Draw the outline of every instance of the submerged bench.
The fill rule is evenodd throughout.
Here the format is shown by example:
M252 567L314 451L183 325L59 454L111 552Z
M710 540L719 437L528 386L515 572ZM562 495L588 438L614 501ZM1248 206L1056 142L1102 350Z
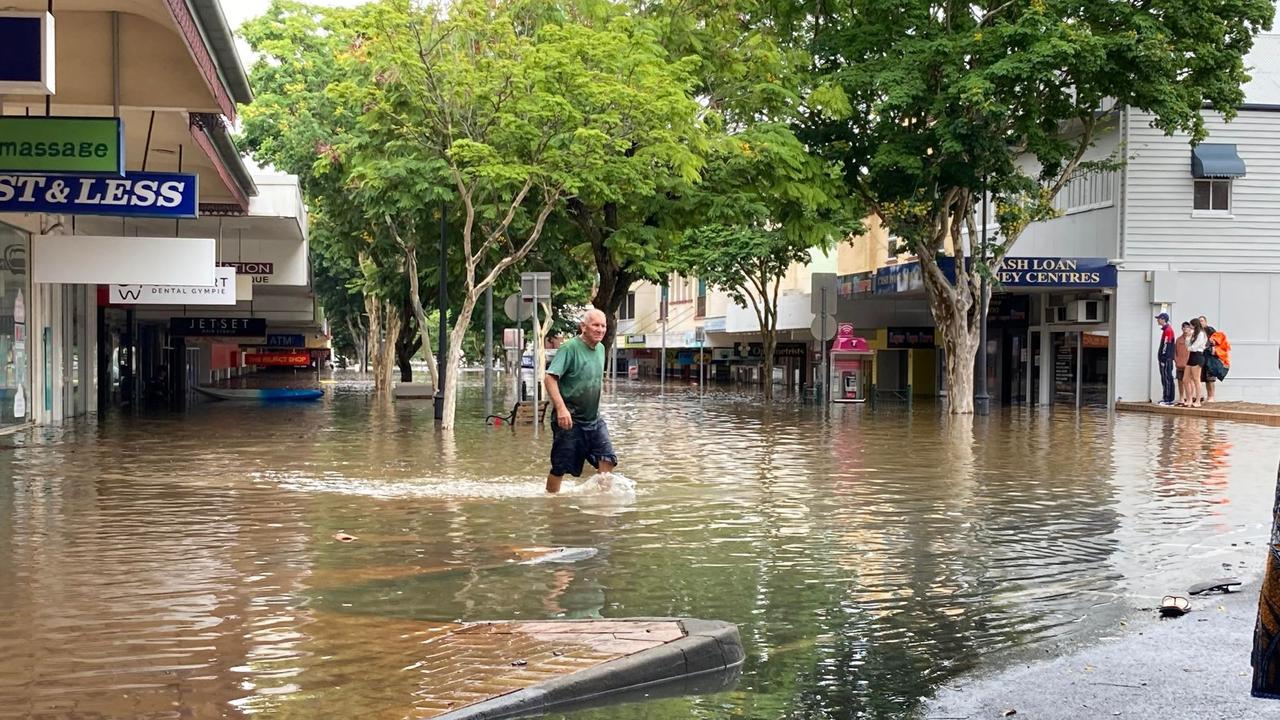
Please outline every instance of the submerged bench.
M508 415L490 415L486 417L486 423L495 425L508 424L533 424L534 410L532 401L517 401ZM544 400L539 402L538 413L539 422L543 424L546 420L546 411L549 401Z

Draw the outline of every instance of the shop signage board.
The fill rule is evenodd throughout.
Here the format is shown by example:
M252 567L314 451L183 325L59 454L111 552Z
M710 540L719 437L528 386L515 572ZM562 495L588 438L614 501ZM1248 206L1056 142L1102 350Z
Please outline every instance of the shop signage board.
M110 285L109 300L111 304L148 305L236 305L236 288L234 271L228 268L215 268L215 282L213 286L137 285Z
M32 239L32 281L38 283L94 284L123 284L213 286L215 281L216 241L212 238L140 237L124 236L40 235Z
M253 262L229 261L217 263L219 267L226 267L233 268L238 276L245 276L251 284L270 284L275 271L274 262Z
M246 364L261 366L294 367L304 367L310 365L311 357L309 353L301 352L282 352L280 353L254 353L245 355Z
M304 335L300 334L287 334L273 333L267 335L264 344L269 347L284 348L301 348L306 347L306 339Z
M914 262L895 265L880 268L876 273L874 287L874 294L893 294L923 289L923 274L918 261Z
M929 327L888 327L887 332L887 347L891 349L932 349L936 347L935 334L935 328Z
M51 12L0 10L0 95L55 95L55 19Z
M170 321L170 334L175 336L196 337L262 337L266 335L266 320L262 318L191 317L172 317Z
M790 358L799 358L803 359L808 357L808 343L784 342L776 343L774 354L775 360ZM747 357L754 358L761 358L763 355L763 347L762 343L753 342L748 344L747 349Z
M86 117L2 116L0 120L0 172L12 173L124 175L124 142L122 121L118 118Z
M1118 276L1116 267L1109 264L1106 258L1075 257L1006 257L995 275L1003 288L1116 288ZM938 263L948 280L955 281L955 258L941 258Z
M26 175L0 175L0 212L172 218L198 218L198 176L194 174L128 172L122 178L103 176Z

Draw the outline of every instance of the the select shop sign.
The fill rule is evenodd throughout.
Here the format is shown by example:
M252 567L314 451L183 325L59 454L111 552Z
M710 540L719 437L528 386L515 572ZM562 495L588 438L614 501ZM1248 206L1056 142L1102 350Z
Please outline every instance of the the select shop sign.
M124 145L122 124L119 118L0 116L0 172L52 174L104 174L120 176L124 174Z
M196 218L198 214L198 175L190 174L129 172L123 177L39 175L0 175L0 212L103 215L116 216L173 218Z

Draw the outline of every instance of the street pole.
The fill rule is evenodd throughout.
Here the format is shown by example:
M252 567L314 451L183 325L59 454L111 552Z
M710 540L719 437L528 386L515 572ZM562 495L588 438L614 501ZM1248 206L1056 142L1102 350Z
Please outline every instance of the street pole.
M539 330L538 307L539 302L535 285L532 313L533 333L533 371L533 427L535 436L537 436L539 427L540 401L540 381L538 364L539 346L541 340Z
M664 282L661 289L662 338L661 342L660 363L660 394L665 394L665 375L666 361L668 314L668 291L667 286Z
M817 400L820 404L824 402L828 391L827 387L830 377L828 366L828 349L826 337L827 324L826 301L828 289L824 284L821 288L821 307L820 336L819 341L821 348L821 377L818 384Z
M485 364L484 373L484 400L486 417L492 414L493 408L493 288L491 284L486 290L485 305L485 339L484 360Z
M984 274L980 279L980 296L978 300L980 307L980 337L977 357L976 382L974 401L975 415L989 415L990 405L987 383L987 341L988 329L987 278ZM983 189L982 222L981 242L982 257L986 257L988 210L987 183L984 176Z
M438 293L439 325L438 334L438 352L437 363L439 386L434 397L434 416L437 421L442 421L444 414L444 387L446 380L446 356L448 351L447 330L447 275L446 271L447 259L447 249L446 245L447 225L445 206L443 201L440 206Z

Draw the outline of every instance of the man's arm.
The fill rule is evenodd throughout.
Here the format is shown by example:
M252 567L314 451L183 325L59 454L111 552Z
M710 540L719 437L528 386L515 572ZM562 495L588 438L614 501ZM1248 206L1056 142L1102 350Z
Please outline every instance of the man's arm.
M558 423L562 429L568 429L572 427L572 418L565 404L559 388L558 377L549 373L544 375L544 384L555 411Z

